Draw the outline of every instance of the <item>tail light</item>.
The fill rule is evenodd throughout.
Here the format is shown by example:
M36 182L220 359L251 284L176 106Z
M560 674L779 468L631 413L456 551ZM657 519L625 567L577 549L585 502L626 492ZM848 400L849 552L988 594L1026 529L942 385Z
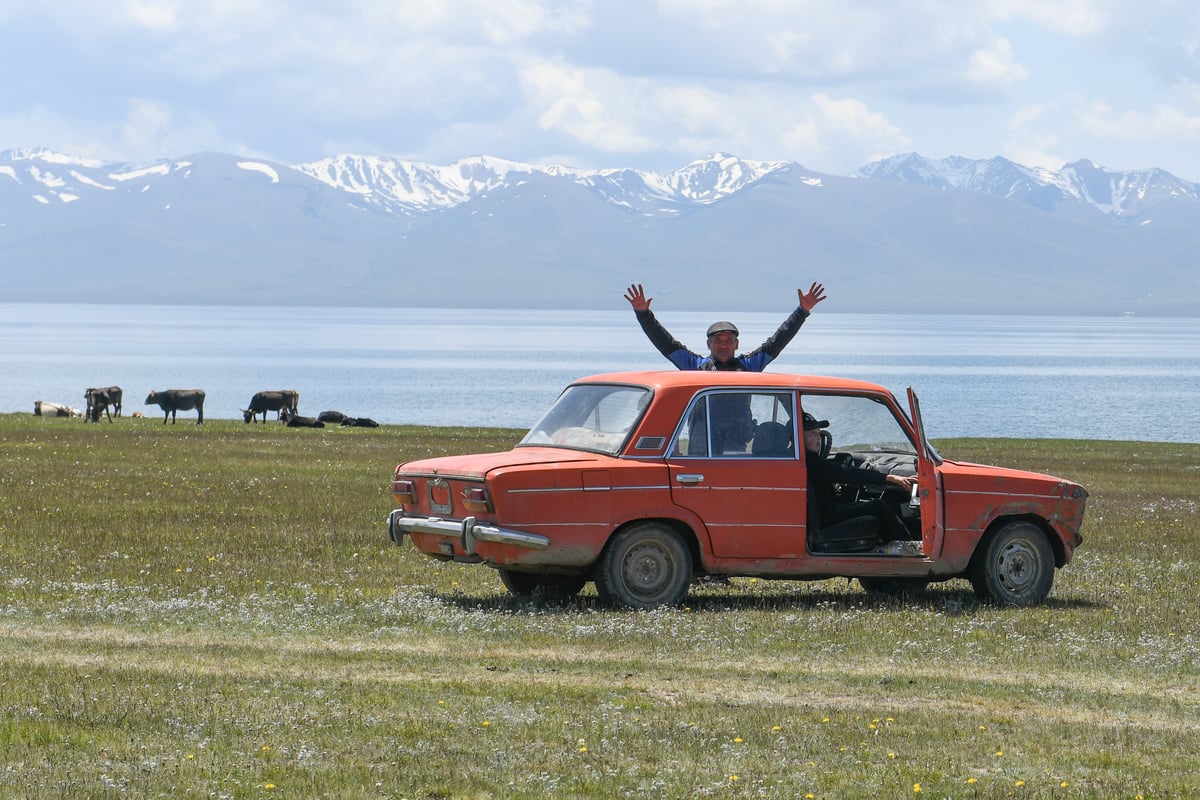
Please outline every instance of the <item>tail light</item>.
M416 500L413 482L409 480L401 480L397 479L392 482L392 490L394 501L398 504L413 504Z
M485 488L473 487L462 490L462 502L465 509L474 512L490 513L494 510Z

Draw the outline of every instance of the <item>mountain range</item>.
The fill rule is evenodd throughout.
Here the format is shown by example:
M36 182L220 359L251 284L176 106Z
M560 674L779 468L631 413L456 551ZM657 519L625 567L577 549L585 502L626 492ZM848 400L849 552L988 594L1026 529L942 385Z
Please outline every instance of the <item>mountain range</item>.
M1158 169L1117 172L1083 159L1052 172L1003 159L928 158L908 153L868 164L848 176L821 174L791 161L753 161L716 153L671 172L534 166L481 155L441 167L379 156L347 155L291 166L214 152L139 164L101 163L45 150L0 151L0 247L7 302L57 302L472 307L618 308L628 283L643 282L658 308L677 310L785 310L795 304L795 289L821 280L830 296L823 308L845 312L1194 315L1200 304L1200 186Z

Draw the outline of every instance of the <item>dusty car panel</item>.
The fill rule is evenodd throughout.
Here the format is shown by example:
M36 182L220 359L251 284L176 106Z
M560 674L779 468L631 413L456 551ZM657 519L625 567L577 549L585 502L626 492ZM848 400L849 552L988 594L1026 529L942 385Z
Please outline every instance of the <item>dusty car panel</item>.
M807 580L835 576L856 577L870 591L965 577L980 596L1020 606L1041 601L1049 591L1055 569L1068 564L1079 542L1087 492L1076 483L1036 473L942 460L925 438L917 396L910 390L906 409L883 387L866 382L826 377L754 373L650 372L593 376L573 383L517 447L507 452L425 459L396 466L392 488L398 508L388 517L389 535L398 545L407 536L420 551L434 558L486 564L498 570L509 591L572 594L593 580L603 600L642 608L682 601L693 578L706 574ZM799 419L804 411L829 420L827 459L884 473L917 476L912 496L881 486L838 486L839 508L848 518L827 525L816 517ZM900 521L883 536L877 519L857 510L884 507Z

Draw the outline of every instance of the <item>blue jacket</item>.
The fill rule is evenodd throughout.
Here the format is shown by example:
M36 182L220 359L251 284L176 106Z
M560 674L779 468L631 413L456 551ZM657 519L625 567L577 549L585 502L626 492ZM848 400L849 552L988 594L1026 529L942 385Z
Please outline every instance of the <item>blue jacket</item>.
M761 372L790 342L810 314L800 306L796 307L775 333L754 350L737 356L729 362L718 363L710 356L703 356L688 349L666 330L650 310L635 312L639 323L647 336L657 349L680 370L699 370L716 371L727 370Z

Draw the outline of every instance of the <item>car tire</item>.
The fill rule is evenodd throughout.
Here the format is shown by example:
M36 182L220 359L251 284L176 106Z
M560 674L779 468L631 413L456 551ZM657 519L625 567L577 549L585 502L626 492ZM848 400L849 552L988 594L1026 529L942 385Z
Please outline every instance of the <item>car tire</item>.
M640 523L619 531L607 545L601 557L595 580L600 597L611 604L636 609L647 609L680 604L685 600L692 577L692 559L690 551L678 532L661 523Z
M510 594L519 597L532 597L540 593L543 597L557 599L567 599L577 596L587 582L587 578L583 576L531 573L507 570L498 570L502 582Z
M1054 578L1055 562L1053 550L1044 531L1030 522L1018 521L1006 524L984 539L975 555L969 577L976 595L979 599L1007 606L1030 606L1042 602L1049 593Z

